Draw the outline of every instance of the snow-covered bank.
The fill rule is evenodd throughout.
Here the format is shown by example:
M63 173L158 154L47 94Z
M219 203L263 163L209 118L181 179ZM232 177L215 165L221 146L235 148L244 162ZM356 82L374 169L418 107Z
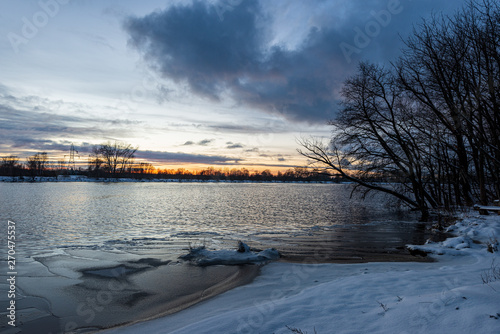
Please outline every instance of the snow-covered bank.
M0 182L105 182L109 183L114 182L116 183L121 182L149 182L153 183L157 182L162 183L168 182L200 183L283 183L306 184L351 184L351 182L316 181L293 181L271 180L230 180L208 179L201 179L195 178L191 179L187 178L182 179L174 178L169 179L157 178L100 178L88 177L84 175L60 175L56 177L48 176L25 177L19 176L0 176Z
M108 333L292 333L291 329L296 328L309 333L434 333L498 333L500 329L500 276L497 280L491 270L492 266L500 265L499 252L488 252L488 242L494 248L495 239L500 236L500 216L465 217L450 230L460 238L425 246L427 250L434 249L432 256L439 260L434 263L379 263L357 264L301 264L273 263L263 268L262 273L253 283L233 290L171 316L108 331Z

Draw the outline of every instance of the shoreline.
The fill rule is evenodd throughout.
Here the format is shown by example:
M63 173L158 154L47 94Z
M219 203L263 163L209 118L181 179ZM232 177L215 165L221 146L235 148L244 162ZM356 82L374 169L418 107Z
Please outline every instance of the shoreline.
M484 282L485 273L490 272L500 253L487 251L490 233L500 234L500 216L466 218L449 229L455 236L442 241L414 247L431 254L436 261L431 263L405 262L377 262L346 264L325 263L305 264L274 262L264 267L261 275L250 284L232 290L182 311L166 317L125 327L111 329L101 332L108 334L131 334L140 332L185 334L192 333L275 333L306 332L331 333L333 323L336 333L384 333L391 332L412 333L416 332L435 333L451 332L474 333L479 327L483 333L497 333L500 314L498 308L498 294L500 290L500 277Z
M261 272L267 265L220 266L198 267L187 263L154 257L150 258L142 254L115 254L116 260L109 261L110 253L105 251L85 250L65 250L63 254L34 258L30 265L26 265L24 271L33 273L44 267L51 274L44 274L40 277L23 274L19 276L19 287L27 298L24 305L36 300L45 300L51 308L30 309L31 305L20 308L18 312L25 313L22 328L27 331L45 329L49 332L54 331L68 333L99 332L124 328L177 314L238 288L247 286L261 276ZM362 259L356 257L328 258L300 255L286 256L275 262L281 265L334 264L353 264L379 262L399 262L403 260L414 262L429 262L430 258L423 258L391 253L381 254L374 253L373 257ZM93 258L99 261L99 266L91 267L83 260L79 264L80 258ZM324 238L315 235L304 242L310 242L311 238L324 243ZM33 282L37 282L38 289L32 289ZM129 319L132 313L135 319Z
M136 229L144 237L136 238L117 221L110 226L119 226L121 234L110 234L103 228L92 230L98 226L98 221L88 225L77 237L84 237L89 233L96 234L90 243L70 240L59 248L57 243L33 245L26 244L24 251L32 250L20 259L19 287L22 298L19 302L19 326L27 331L58 332L66 328L66 332L81 333L85 331L95 331L143 322L194 307L202 302L210 300L260 278L259 273L260 267L196 267L181 263L177 260L191 243L198 244L202 238L212 240L210 250L231 249L239 238L250 245L253 251L276 248L283 254L280 263L340 263L420 261L429 262L430 258L423 259L409 256L404 248L405 244L424 243L428 236L428 228L414 220L398 221L408 216L394 215L392 220L374 220L364 224L328 224L338 221L333 214L304 225L293 225L294 220L287 216L275 219L286 222L286 229L275 228L272 223L262 222L255 231L250 228L244 235L231 233L230 224L224 225L219 234L217 224L211 225L208 233L203 230L196 232L196 224L184 229L182 224L174 228L153 225L146 233ZM92 190L92 198L85 193L82 199L95 198L108 200L112 204L115 199L107 195L121 195L122 189L103 194L99 186ZM376 211L365 212L354 206L348 211L354 215L359 214L359 221L366 222ZM49 226L67 228L72 232L74 223L69 219L60 219L69 223ZM54 214L59 215L64 206L59 206L61 198L55 197L51 203L59 210ZM81 206L90 210L89 221L95 220L92 206ZM74 209L71 213L80 215L84 209ZM37 228L26 223L25 233L31 232L28 227ZM123 201L123 207L128 208L129 201ZM33 212L30 207L25 207L26 213ZM160 207L157 213L163 214L165 210ZM198 216L198 210L196 215L186 215L192 219ZM41 215L49 222L51 216ZM159 215L153 220L158 221L163 217ZM139 225L147 228L146 221Z
M166 316L180 312L197 304L238 287L251 283L260 274L261 267L256 265L243 265L238 267L238 271L229 277L205 289L195 291L181 298L163 304L158 308L164 310L151 316L130 321L126 323L118 324L105 328L99 329L95 332L102 332L107 330L125 328L137 324L165 317Z
M411 256L416 260L412 261L407 260L402 262L400 258L395 258L394 261L387 261L387 257L380 261L368 261L360 262L355 260L343 259L333 262L321 262L313 263L307 257L298 262L298 258L292 261L282 259L260 266L258 272L252 279L247 282L231 286L227 286L214 294L185 305L176 310L170 311L148 318L138 319L129 323L121 324L107 328L100 329L91 333L112 334L132 334L140 331L136 331L135 326L148 326L149 323L173 321L173 330L175 331L181 328L176 328L177 317L184 318L191 318L190 312L197 313L198 309L208 310L207 306L217 298L230 294L241 294L242 289L250 289L252 284L257 280L262 279L267 281L277 279L278 282L289 281L293 281L293 285L281 287L281 289L295 289L305 281L309 281L313 278L315 283L319 282L313 274L317 271L316 267L324 268L331 267L333 271L340 266L343 272L358 271L367 266L372 267L381 265L384 266L395 265L395 266L412 264L423 265L428 265L437 264L439 260L429 257L425 258L418 256ZM274 278L266 278L268 266L274 274ZM239 329L234 333L252 333L254 332ZM154 333L171 333L161 330L155 330ZM207 331L201 333L212 333L207 327ZM247 318L244 323L252 323ZM254 306L261 302L253 302ZM182 316L183 312L187 316ZM252 295L247 297L251 299ZM265 308L260 309L262 312Z
M256 180L244 179L240 180L220 179L209 179L187 178L110 178L102 177L100 178L88 177L84 175L71 175L65 176L61 175L59 176L38 176L34 177L16 176L0 176L0 182L11 183L66 183L79 182L110 183L243 183L254 184L265 183L314 184L352 184L352 182L346 181L334 181L312 180L307 181L299 180L292 180L288 181L284 180Z
M392 263L432 263L437 261L430 257L425 257L399 254L386 254L386 256L374 255L374 257L370 257L370 260L355 258L338 258L328 261L317 261L310 257L302 257L296 256L292 258L284 258L262 265L242 265L247 269L253 268L257 270L250 271L252 276L246 276L240 271L225 281L218 284L208 289L211 293L205 294L200 298L191 299L185 303L182 303L175 308L148 318L137 319L131 322L97 330L96 333L120 332L121 329L125 329L135 325L167 317L189 309L196 306L201 303L224 294L240 287L245 287L261 276L262 272L267 266L275 264L288 266L329 265L353 265L383 263L387 264ZM170 305L167 302L165 306Z

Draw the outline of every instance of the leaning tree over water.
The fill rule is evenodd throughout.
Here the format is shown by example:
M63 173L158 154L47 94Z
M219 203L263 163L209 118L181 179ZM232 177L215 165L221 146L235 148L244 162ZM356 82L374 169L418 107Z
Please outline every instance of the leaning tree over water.
M356 74L345 81L342 91L341 109L336 118L330 122L334 134L329 144L325 145L313 139L302 141L302 154L325 168L332 169L366 189L389 193L410 206L421 211L425 219L430 209L443 207L448 209L477 202L486 204L493 199L500 198L500 4L490 0L470 2L453 16L437 16L420 24L406 41L400 57L388 68L362 62ZM392 181L391 186L381 185L380 180Z

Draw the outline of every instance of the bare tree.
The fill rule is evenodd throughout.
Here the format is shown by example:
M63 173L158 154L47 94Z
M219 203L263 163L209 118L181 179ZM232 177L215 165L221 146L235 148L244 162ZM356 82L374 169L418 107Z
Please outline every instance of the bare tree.
M494 197L500 197L500 4L491 0L471 1L454 16L438 16L422 23L406 41L406 46L401 57L389 70L371 64L361 63L357 74L345 82L342 91L342 110L330 124L335 128L330 145L324 145L314 140L304 140L302 154L367 189L385 192L422 211L424 218L430 208L452 208L458 205L470 205L476 201L486 203ZM389 180L398 186L386 187L373 180Z
M95 176L99 176L100 171L104 161L102 159L99 151L99 147L97 146L93 146L91 150L91 152L88 159L88 167L89 173Z
M414 131L405 123L411 115L406 112L404 102L390 72L381 67L361 62L358 74L345 82L342 92L343 100L343 108L336 119L330 123L334 128L334 135L329 146L313 139L301 141L304 150L298 151L311 160L337 172L345 178L358 184L368 191L375 190L392 195L412 207L421 211L424 220L427 216L429 206L433 207L437 205L432 197L427 192L423 184L423 167L420 163L418 148L419 144L414 136ZM382 177L386 181L398 181L400 189L393 186L384 186L379 182Z
M61 159L57 161L56 169L57 169L59 173L62 173L66 171L67 169L67 162L63 159Z
M128 144L114 141L114 143L109 142L93 148L89 163L95 171L99 171L101 167L106 172L114 177L125 172L130 171L134 161L135 153L138 148Z
M2 157L1 159L0 168L2 175L13 176L15 175L17 171L21 169L21 165L19 162L19 158L16 156L12 155L10 156Z
M27 158L27 166L32 176L39 176L43 175L43 174L46 169L48 162L48 156L46 152L40 152L42 153L37 153Z
M143 175L146 174L152 174L155 172L155 168L151 163L145 162L141 162L133 169L137 172Z
M397 66L400 83L429 114L433 114L438 122L444 127L449 144L448 149L450 165L446 166L450 174L454 174L456 204L472 204L476 197L485 204L494 191L500 197L499 181L500 153L500 96L499 92L500 82L500 6L497 2L489 0L471 1L453 17L437 17L421 25L406 42L406 48Z

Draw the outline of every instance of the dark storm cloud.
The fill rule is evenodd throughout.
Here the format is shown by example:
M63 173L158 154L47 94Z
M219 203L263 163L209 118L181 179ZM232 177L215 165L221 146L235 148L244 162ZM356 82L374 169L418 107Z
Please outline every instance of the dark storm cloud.
M270 50L265 49L264 31L258 27L257 21L264 16L258 1L244 1L232 10L225 12L223 20L219 17L216 7L205 3L196 1L191 5L171 7L163 12L155 12L143 18L131 18L126 23L126 28L131 37L130 43L143 52L146 59L165 76L178 81L186 80L193 92L217 101L221 93L229 90L237 101L254 106L270 112L281 113L290 118L313 120L325 120L332 108L331 99L332 92L331 81L324 78L318 80L318 76L324 76L324 69L319 68L326 62L319 59L322 55L315 51L320 36L319 32L313 32L307 46L309 55L304 58L304 53L290 52L277 47Z
M330 4L331 18L323 19L321 24L308 26L306 36L293 50L280 45L269 45L269 37L272 18L266 10L267 1L245 0L238 5L230 8L226 6L222 16L218 6L197 0L187 5L178 5L140 17L129 18L124 25L130 36L130 44L141 52L150 65L164 76L179 82L187 82L193 93L219 101L223 92L227 92L238 102L271 113L281 114L290 120L314 122L324 122L332 117L337 109L338 90L345 78L355 70L357 61L364 58L376 61L386 61L396 56L400 49L399 34L404 36L411 31L412 25L432 11L438 11L459 5L462 1L451 2L444 0L424 0L420 1L400 0L370 0L361 2L345 1L311 1L306 6ZM346 11L339 21L338 11Z
M258 7L256 1L245 1L234 10L224 16L224 20L220 20L215 7L200 1L195 1L192 5L180 6L174 6L162 12L155 12L143 18L131 18L126 22L125 26L131 37L130 41L132 45L143 50L147 58L152 61L158 70L165 75L176 80L187 80L192 90L198 93L215 99L219 99L219 94L225 86L225 80L232 80L238 77L234 75L247 68L253 68L256 64L249 64L259 56L259 35L255 23Z
M231 165L238 164L241 160L241 159L223 156L218 156L195 154L191 154L179 152L146 151L139 151L136 153L136 157L142 159L155 162L182 163L197 163L201 164L222 165Z

